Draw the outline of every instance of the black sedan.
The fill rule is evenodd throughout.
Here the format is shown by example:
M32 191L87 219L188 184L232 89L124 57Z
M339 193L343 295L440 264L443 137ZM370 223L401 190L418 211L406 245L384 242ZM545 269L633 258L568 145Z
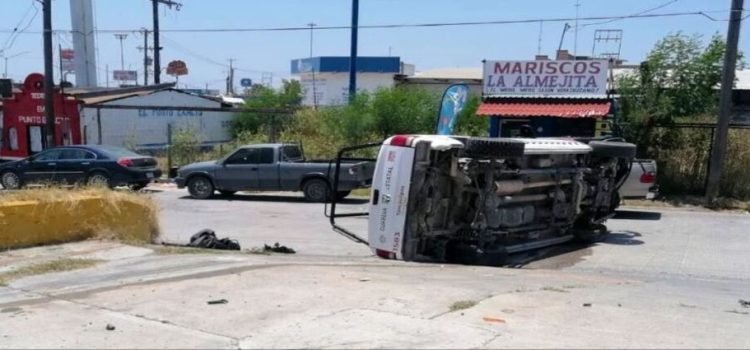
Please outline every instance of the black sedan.
M161 171L157 165L157 161L152 157L141 155L125 149L111 146L95 145L77 145L52 148L25 159L0 165L0 183L6 189L17 189L29 185L44 185L48 184L75 185L83 184L105 186L109 187L128 186L135 190L141 189L147 186L152 180L161 176Z

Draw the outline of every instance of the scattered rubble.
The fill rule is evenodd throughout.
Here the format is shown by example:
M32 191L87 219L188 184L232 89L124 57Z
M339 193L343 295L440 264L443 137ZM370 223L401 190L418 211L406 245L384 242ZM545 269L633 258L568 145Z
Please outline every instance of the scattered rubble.
M227 304L228 302L228 300L224 299L218 299L216 300L212 300L207 302L208 305L212 305Z
M745 308L750 308L750 301L745 300L741 299L738 300L738 301L741 306Z
M266 252L270 252L286 254L295 254L296 252L294 249L281 245L277 242L272 246L264 245L263 251Z
M107 324L106 326L106 330L109 331L113 331L117 328L115 326L111 324Z

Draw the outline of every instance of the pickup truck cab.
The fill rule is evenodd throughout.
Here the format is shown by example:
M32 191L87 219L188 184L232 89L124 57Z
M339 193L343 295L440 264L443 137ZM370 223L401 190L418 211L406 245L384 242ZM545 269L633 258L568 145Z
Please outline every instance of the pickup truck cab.
M232 195L239 191L303 191L305 197L308 201L321 202L331 199L333 195L331 188L334 176L333 168L330 161L307 161L298 144L274 143L276 144L257 144L243 146L219 160L190 164L179 169L175 181L179 188L187 188L192 198L205 199L212 197L217 190L223 195ZM343 163L340 170L338 191L335 195L339 200L348 196L353 189L370 186L375 165L369 162Z

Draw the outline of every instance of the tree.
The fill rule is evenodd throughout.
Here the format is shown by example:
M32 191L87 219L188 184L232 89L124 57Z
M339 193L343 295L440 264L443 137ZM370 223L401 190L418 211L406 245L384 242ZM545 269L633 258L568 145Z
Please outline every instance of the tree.
M251 89L250 97L245 100L245 107L249 109L268 109L291 110L299 108L302 101L302 88L300 82L295 80L284 80L280 89L274 89L261 85L254 85ZM235 137L243 133L255 133L265 126L273 126L282 130L288 124L291 119L291 113L260 113L251 111L247 111L235 116L232 126L232 132Z
M644 152L651 148L667 149L673 146L669 132L658 138L654 137L653 125L658 124L663 125L673 123L677 120L687 121L703 116L715 114L718 109L718 85L721 79L722 59L725 49L725 43L719 35L715 35L704 45L699 35L688 36L681 33L672 34L657 42L637 72L620 78L617 85L618 92L621 96L621 109L623 120L628 124L627 133L628 138L637 143Z

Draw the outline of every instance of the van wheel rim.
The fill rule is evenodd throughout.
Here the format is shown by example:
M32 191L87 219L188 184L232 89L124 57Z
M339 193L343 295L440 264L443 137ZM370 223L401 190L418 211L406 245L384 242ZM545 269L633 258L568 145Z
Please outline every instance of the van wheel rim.
M16 174L9 172L2 175L2 185L7 189L15 189L19 187L20 181L20 180Z

